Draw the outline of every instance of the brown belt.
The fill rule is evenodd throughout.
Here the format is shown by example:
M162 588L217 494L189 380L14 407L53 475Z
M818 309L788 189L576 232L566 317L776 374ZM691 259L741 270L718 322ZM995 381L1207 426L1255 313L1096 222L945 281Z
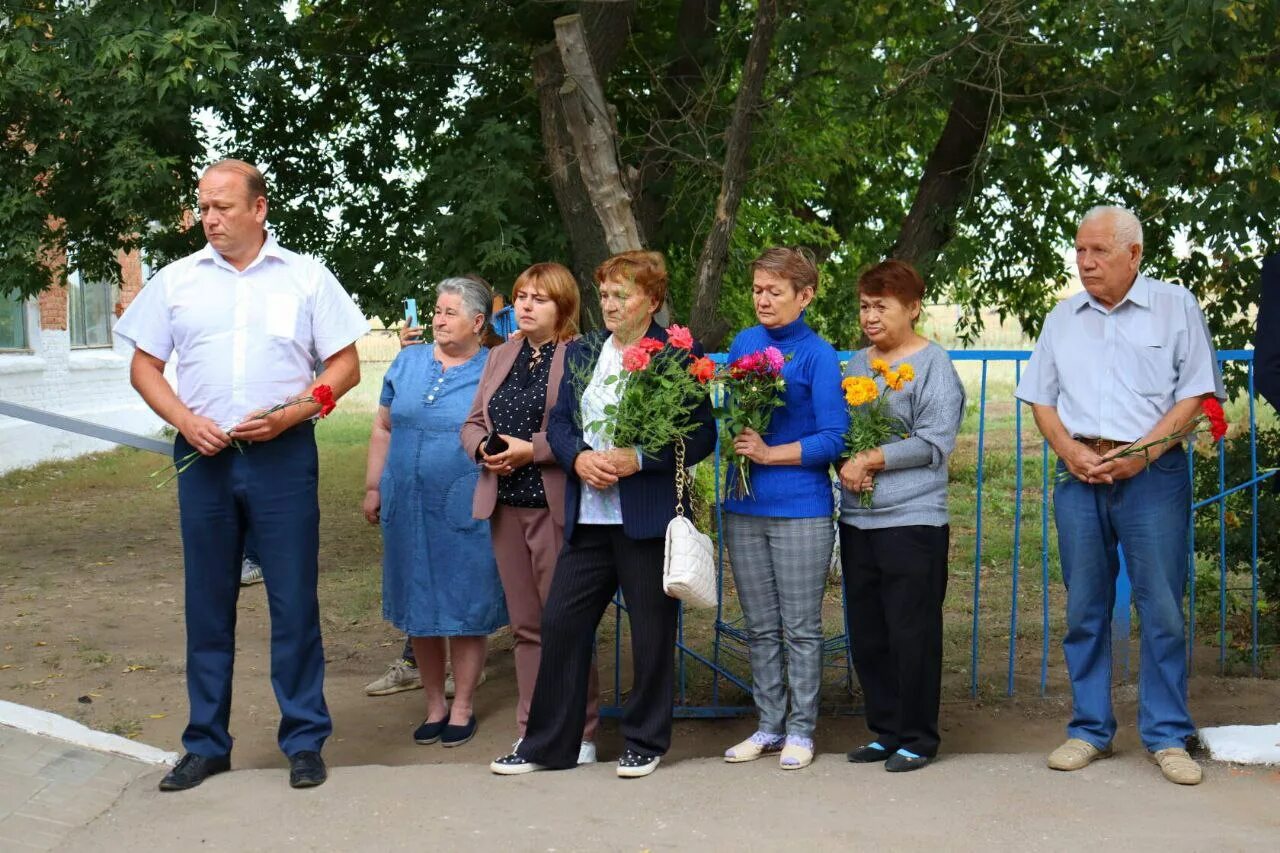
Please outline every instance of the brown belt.
M1075 437L1076 441L1082 444L1099 455L1105 455L1118 448L1122 448L1127 447L1134 443L1103 438L1097 438Z

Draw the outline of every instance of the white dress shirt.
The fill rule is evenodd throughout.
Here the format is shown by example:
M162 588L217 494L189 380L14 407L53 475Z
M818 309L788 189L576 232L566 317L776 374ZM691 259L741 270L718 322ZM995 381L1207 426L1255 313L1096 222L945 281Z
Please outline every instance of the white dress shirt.
M193 412L229 429L253 412L275 405L305 390L315 376L315 366L362 337L369 329L366 318L328 269L315 260L281 248L269 233L257 257L242 271L237 270L210 245L161 269L143 288L117 323L115 333L146 353L165 361L176 351L177 396Z
M1207 394L1226 397L1207 324L1193 295L1184 287L1138 275L1125 297L1109 310L1086 292L1078 293L1060 303L1049 313L1015 395L1026 403L1055 407L1064 427L1073 436L1132 442L1146 435L1178 401Z

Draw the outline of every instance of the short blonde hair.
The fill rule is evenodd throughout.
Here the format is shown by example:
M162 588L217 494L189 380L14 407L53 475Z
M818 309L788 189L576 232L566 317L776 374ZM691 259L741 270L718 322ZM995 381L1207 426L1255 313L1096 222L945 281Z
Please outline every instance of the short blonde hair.
M255 166L242 160L227 158L218 161L207 168L204 174L207 175L216 171L229 171L238 174L244 179L251 201L259 197L267 198L267 186L261 171Z
M542 262L531 265L517 277L512 289L513 304L521 290L539 290L551 299L557 310L557 323L554 336L557 341L567 341L578 333L580 310L580 292L572 272L560 263Z
M815 257L809 249L801 247L774 247L766 250L752 262L750 269L753 274L758 271L768 272L787 280L797 294L810 287L816 292L819 285L819 273Z
M633 283L644 293L660 305L665 302L668 288L668 276L663 255L657 251L633 250L617 254L607 259L596 268L594 277L597 284L602 284L608 281L619 281Z

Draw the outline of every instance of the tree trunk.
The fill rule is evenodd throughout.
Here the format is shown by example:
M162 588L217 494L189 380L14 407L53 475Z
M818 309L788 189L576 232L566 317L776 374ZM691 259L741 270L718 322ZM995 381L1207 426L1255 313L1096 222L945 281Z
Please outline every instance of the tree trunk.
M979 157L984 149L996 105L994 92L981 90L959 82L957 86L944 128L928 158L911 208L903 223L897 240L890 254L893 258L910 262L924 274L931 267L941 249L953 236L957 214L977 190Z
M624 179L622 166L618 157L618 135L613 117L591 59L581 15L570 15L555 20L556 40L564 70L564 80L559 90L563 114L581 173L594 209L604 231L606 246L613 253L642 248L643 240L632 207L632 197Z
M609 254L603 231L592 207L591 200L577 165L577 160L563 114L559 90L564 81L563 67L555 44L548 44L536 51L533 60L533 75L539 102L542 140L549 179L570 245L572 261L570 265L580 287L582 311L581 324L584 331L600 326L601 319L598 295L593 276L594 270Z
M719 349L729 328L718 313L718 300L727 261L729 244L746 181L754 114L758 109L774 40L779 23L779 0L760 0L727 139L721 186L712 227L706 239L698 263L690 328L708 350Z

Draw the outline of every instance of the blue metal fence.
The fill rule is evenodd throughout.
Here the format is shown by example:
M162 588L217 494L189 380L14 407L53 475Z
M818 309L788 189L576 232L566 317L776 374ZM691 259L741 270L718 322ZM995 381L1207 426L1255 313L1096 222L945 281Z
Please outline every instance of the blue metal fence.
M976 696L982 675L983 574L1009 571L1010 590L1005 693L1014 695L1018 661L1024 510L1034 513L1038 504L1040 597L1039 689L1042 696L1048 689L1050 659L1054 652L1051 600L1051 519L1050 508L1052 457L1047 443L1031 428L1039 445L1040 481L1029 492L1024 479L1024 405L1011 397L997 402L1013 405L1012 439L1014 463L1011 554L1007 565L984 564L984 508L987 504L988 394L992 365L1011 366L1015 386L1030 352L1011 350L958 350L949 352L959 368L969 362L978 365L976 412L975 470L972 560L972 612L969 655L969 691ZM753 711L739 699L726 703L722 682L749 695L744 632L740 618L726 618L723 590L726 561L722 537L717 536L721 599L708 637L697 643L687 633L688 620L682 612L679 629L676 716L706 717L735 715ZM1230 350L1217 353L1219 363L1240 362L1247 372L1251 478L1228 487L1225 478L1225 445L1217 447L1219 479L1216 495L1194 499L1189 530L1188 661L1194 662L1196 613L1195 522L1198 513L1217 507L1219 590L1219 669L1226 672L1228 573L1226 538L1226 498L1247 489L1251 500L1251 672L1259 672L1258 595L1258 486L1277 472L1258 470L1252 350ZM1113 621L1115 648L1122 651L1124 677L1129 678L1130 601L1129 584L1122 562ZM603 708L605 714L618 714L623 690L623 601L615 599L613 651L614 704ZM848 625L842 623L840 632L827 640L828 663L842 671L853 684L847 644ZM717 534L721 530L720 486L723 481L722 457L719 446L710 462L715 476L713 517ZM690 689L690 673L699 667L710 676L710 683L699 686L695 697ZM711 358L723 363L725 356L718 353Z

